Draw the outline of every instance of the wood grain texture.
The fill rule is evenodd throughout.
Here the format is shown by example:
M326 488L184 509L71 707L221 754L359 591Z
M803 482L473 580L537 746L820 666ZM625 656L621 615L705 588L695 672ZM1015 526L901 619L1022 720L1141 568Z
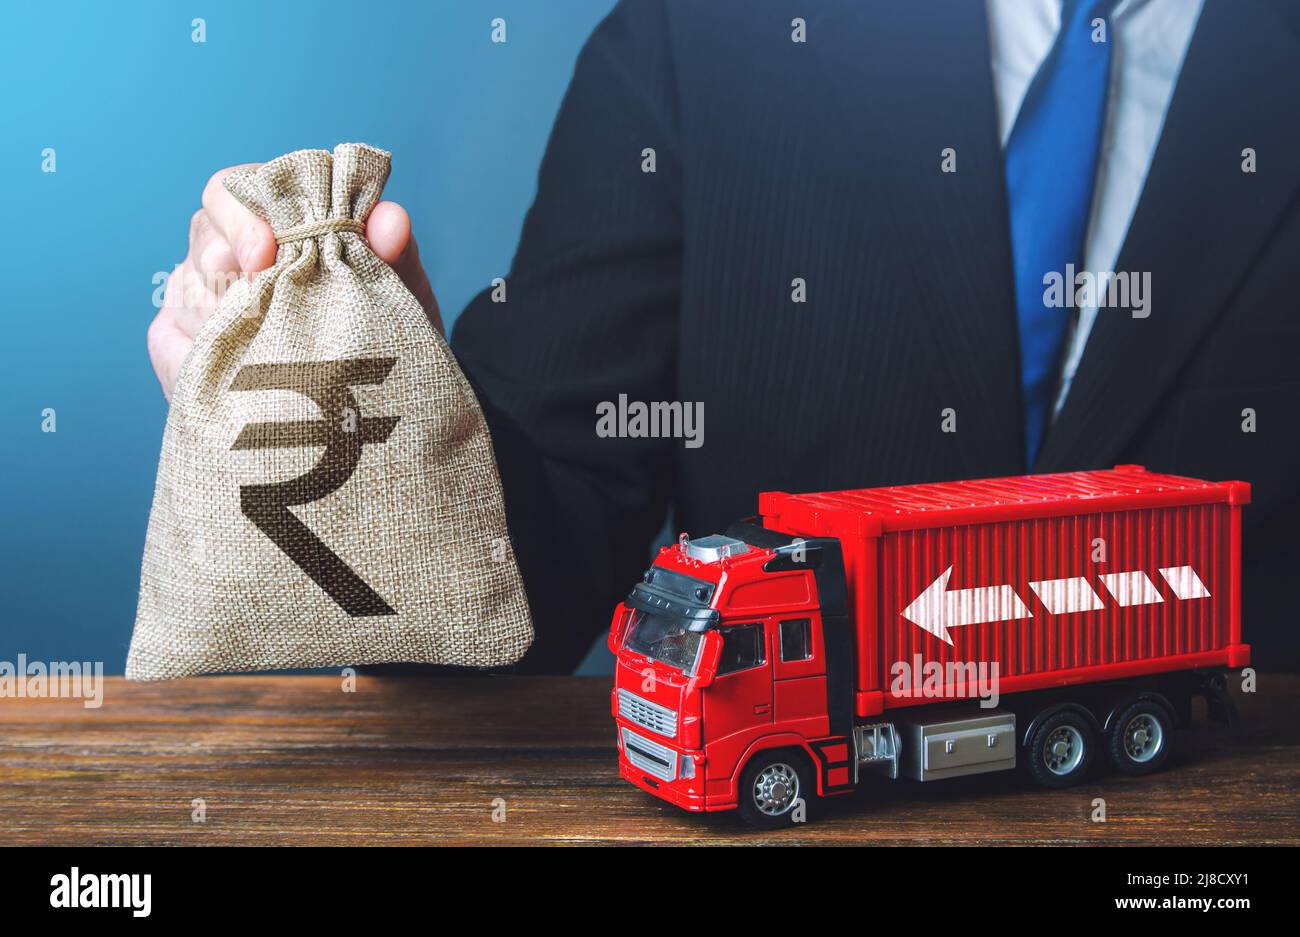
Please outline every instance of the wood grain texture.
M317 676L213 677L148 685L108 677L103 707L88 710L77 700L0 700L0 844L466 844L655 843L994 844L1065 843L1300 843L1297 802L1300 677L1265 675L1257 693L1239 698L1245 724L1237 731L1202 722L1179 734L1174 764L1157 776L1135 779L1108 776L1061 793L1030 788L1017 774L996 774L925 785L881 780L829 803L815 823L777 833L754 832L729 815L691 816L645 795L618 777L607 678L480 678L360 677L354 693L342 693L340 678ZM1093 798L1106 798L1108 822L1090 822ZM191 820L194 798L206 801L206 823ZM505 822L492 822L494 798L505 800Z

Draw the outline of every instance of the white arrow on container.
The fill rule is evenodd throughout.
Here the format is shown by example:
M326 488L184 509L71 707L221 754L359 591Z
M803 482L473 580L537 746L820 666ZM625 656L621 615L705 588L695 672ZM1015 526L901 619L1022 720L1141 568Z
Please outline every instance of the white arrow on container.
M1033 617L1031 612L1011 585L985 586L951 591L946 588L954 568L950 565L901 613L903 617L949 644L953 643L948 629L961 626Z

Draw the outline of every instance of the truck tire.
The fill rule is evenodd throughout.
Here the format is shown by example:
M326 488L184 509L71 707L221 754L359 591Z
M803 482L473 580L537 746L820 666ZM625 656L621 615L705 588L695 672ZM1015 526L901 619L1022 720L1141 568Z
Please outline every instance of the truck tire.
M1085 778L1091 765L1097 744L1096 734L1085 716L1069 710L1062 710L1044 718L1034 731L1026 747L1025 762L1030 776L1039 785L1050 788L1064 788L1078 783Z
M773 829L788 827L799 821L798 805L802 802L805 816L811 801L815 796L815 786L807 760L801 752L791 749L775 749L760 752L751 758L741 773L738 795L738 812L745 821L758 828Z
M1167 758L1172 736L1172 720L1163 706L1152 700L1138 700L1123 708L1115 718L1108 734L1107 751L1110 763L1117 772L1128 775L1144 775L1160 770Z

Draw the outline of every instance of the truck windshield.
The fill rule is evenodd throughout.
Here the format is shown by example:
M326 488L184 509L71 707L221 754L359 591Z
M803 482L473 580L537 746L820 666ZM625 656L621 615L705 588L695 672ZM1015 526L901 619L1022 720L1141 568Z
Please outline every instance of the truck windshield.
M683 671L686 676L692 676L698 659L702 635L687 630L687 622L683 619L636 610L623 645L629 649Z

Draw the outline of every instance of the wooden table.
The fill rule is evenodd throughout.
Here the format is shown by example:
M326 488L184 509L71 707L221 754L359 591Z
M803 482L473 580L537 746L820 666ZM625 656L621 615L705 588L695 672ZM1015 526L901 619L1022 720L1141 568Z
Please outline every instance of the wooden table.
M318 676L219 677L143 685L109 677L102 708L86 709L79 700L0 700L0 842L32 844L460 844L801 842L878 844L1101 843L1300 843L1297 797L1300 759L1300 677L1264 675L1258 693L1239 699L1245 726L1235 731L1204 723L1182 733L1175 765L1157 776L1137 779L1107 777L1064 792L1031 789L1017 774L998 774L927 784L879 780L853 795L834 800L815 823L774 833L756 833L730 815L690 816L631 787L617 776L607 678L525 678L437 679L361 676L353 693L341 692L341 678ZM1107 822L1092 822L1093 799L1105 798ZM196 799L204 801L205 821L195 823Z

